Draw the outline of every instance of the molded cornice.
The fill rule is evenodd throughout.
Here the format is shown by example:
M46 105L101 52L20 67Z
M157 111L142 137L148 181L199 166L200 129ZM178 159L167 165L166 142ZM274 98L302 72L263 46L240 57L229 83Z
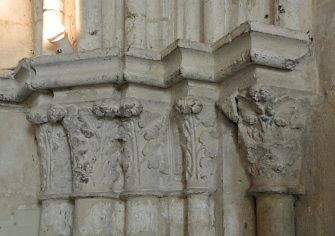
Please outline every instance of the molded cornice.
M28 87L27 81L28 81L33 77L35 72L31 66L29 59L22 59L14 70L9 75L3 76L0 75L0 101L5 102L15 102L17 103L22 102L30 95L32 91Z
M67 55L63 54L48 56L42 56L31 59L25 59L21 61L11 76L4 78L0 78L0 100L10 102L22 102L34 91L64 88L69 87L94 85L108 83L136 83L151 86L167 88L182 79L199 80L209 82L220 82L227 77L251 65L258 65L285 70L292 70L304 58L309 56L311 43L307 33L286 29L281 27L254 22L246 22L238 27L229 34L212 44L199 43L185 40L178 40L160 52L133 48L126 51L116 48L94 50Z

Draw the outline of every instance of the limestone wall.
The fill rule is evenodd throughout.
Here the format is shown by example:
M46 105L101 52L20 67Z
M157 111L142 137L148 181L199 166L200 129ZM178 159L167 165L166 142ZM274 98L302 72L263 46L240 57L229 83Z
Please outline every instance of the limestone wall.
M334 91L335 79L335 72L334 68L335 62L335 31L334 33L335 25L335 2L332 0L314 0L314 35L315 49L318 68L320 85L319 90L318 101L315 107L314 113L312 119L314 124L310 128L309 134L310 140L310 147L306 151L306 160L307 158L306 169L307 195L301 197L298 203L297 223L299 236L312 236L335 235L334 220L335 222L335 206L334 202L335 184L334 172L335 168L334 154L335 150L334 142L335 138L335 109L335 95Z
M0 71L1 75L1 70L14 68L20 60L24 57L31 57L33 54L33 22L32 1L22 0L14 0L6 1L2 0L0 3Z
M0 236L6 236L13 235L17 236L21 235L36 236L38 232L39 218L40 211L37 197L40 187L39 158L37 154L32 126L26 120L23 107L11 106L0 104L0 201ZM9 69L14 68L23 57L31 57L33 54L33 24L32 1L20 0L12 0L8 1L0 1L0 74L7 74Z
M19 236L23 235L30 236L37 236L39 221L39 207L37 199L37 195L40 189L39 158L37 154L32 127L26 120L25 115L22 108L15 107L11 108L0 105L0 196L0 236Z

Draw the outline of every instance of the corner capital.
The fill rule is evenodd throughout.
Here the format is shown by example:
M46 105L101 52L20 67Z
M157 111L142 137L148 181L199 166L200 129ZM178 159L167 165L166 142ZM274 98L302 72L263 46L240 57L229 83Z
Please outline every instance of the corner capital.
M309 109L309 100L296 94L291 94L287 91L282 91L266 86L251 86L246 88L240 89L235 93L222 99L223 102L219 102L219 106L228 118L238 125L238 137L241 150L247 161L248 165L247 169L252 178L252 184L250 192L255 193L278 192L278 193L297 194L301 192L300 174L303 157L302 141L304 128L305 128Z

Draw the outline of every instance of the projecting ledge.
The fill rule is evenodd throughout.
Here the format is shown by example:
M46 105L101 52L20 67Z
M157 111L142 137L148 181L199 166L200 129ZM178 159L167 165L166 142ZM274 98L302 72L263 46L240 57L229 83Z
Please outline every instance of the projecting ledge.
M237 72L251 65L258 65L285 70L292 70L305 58L310 55L310 41L308 35L304 33L266 24L253 22L246 22L238 27L229 34L212 44L205 44L182 40L178 40L160 52L140 49L131 48L125 52L119 48L103 49L89 51L70 54L61 54L50 56L43 56L32 59L25 59L25 68L30 71L29 75L19 79L14 76L14 79L0 79L0 100L20 102L24 100L31 91L111 83L136 83L150 86L168 88L181 79L191 79L209 82L219 82ZM23 67L19 64L18 68Z
M5 75L0 75L0 101L5 102L11 102L18 103L22 102L30 95L32 91L28 87L26 82L33 76L33 70L31 67L29 59L22 59L14 70L10 72Z
M304 59L310 55L310 47L311 43L307 34L302 32L291 30L276 26L255 22L246 22L234 30L229 34L216 42L210 45L184 41L178 42L182 53L181 76L187 78L210 81L220 81L234 73L250 65L258 65L285 70L292 70Z

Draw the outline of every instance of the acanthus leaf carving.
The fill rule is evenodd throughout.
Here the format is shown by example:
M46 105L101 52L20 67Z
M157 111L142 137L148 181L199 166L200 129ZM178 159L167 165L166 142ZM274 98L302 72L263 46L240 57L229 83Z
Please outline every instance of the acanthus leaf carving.
M36 137L39 155L41 156L41 192L43 195L50 194L70 194L72 191L72 176L69 144L64 129L60 125L51 123L49 121L46 107L42 108L37 108L31 109L27 117L29 121L36 125Z
M127 102L123 107L128 109L133 107L131 112L126 112L123 114L132 114L131 118L125 116L122 120L120 129L124 142L123 157L126 177L126 189L127 193L135 193L146 191L159 194L163 191L182 191L182 169L181 152L174 136L177 132L177 127L172 124L170 113L171 106L165 103L158 103L150 101L144 101L149 109L142 110L141 106L134 106L132 100L130 104Z
M55 105L50 108L48 112L48 118L54 122L61 122L67 133L71 149L72 163L72 169L74 177L74 190L79 193L82 192L113 192L117 193L123 191L123 175L120 152L121 146L119 141L118 120L111 120L115 115L115 103L112 101L108 104L88 106L66 105Z
M184 162L186 174L186 177L188 188L209 188L213 182L213 178L215 171L215 167L214 162L217 155L218 142L217 144L218 134L214 126L215 122L214 118L210 115L207 117L201 116L201 112L204 108L200 100L190 97L185 97L178 100L175 104L175 110L181 114L181 119L179 123L180 131L182 135L182 148L184 156Z
M158 175L156 178L148 179L146 175L150 174L151 175L156 175L160 166L159 162L160 144L156 142L160 133L162 125L161 115L148 112L148 111L143 112L141 107L141 116L139 116L139 108L132 107L134 105L126 104L122 113L126 115L122 120L120 130L124 143L124 163L127 180L127 191L133 191L138 190L144 187L150 188L158 187L159 181ZM127 111L128 108L133 109L133 111ZM150 183L153 181L158 183Z
M64 128L64 138L68 140L71 152L70 156L73 180L73 188L74 194L92 194L100 192L119 193L125 191L127 195L132 192L145 191L161 193L161 191L182 191L183 187L182 179L183 167L182 155L176 119L174 110L171 114L169 104L164 104L165 108L162 111L162 104L154 103L150 110L143 110L142 104L134 99L124 99L119 102L112 100L107 100L95 103L63 104L54 104L48 108L44 114L43 122L47 121L47 124ZM213 145L213 140L217 138L214 126L215 120L198 118L203 107L202 103L196 99L190 99L183 103L183 117L194 117L194 124L198 130L195 135L197 158L195 162L198 169L194 183L190 184L190 188L207 188L214 170L214 160L216 156L217 146ZM193 108L186 108L187 103Z

